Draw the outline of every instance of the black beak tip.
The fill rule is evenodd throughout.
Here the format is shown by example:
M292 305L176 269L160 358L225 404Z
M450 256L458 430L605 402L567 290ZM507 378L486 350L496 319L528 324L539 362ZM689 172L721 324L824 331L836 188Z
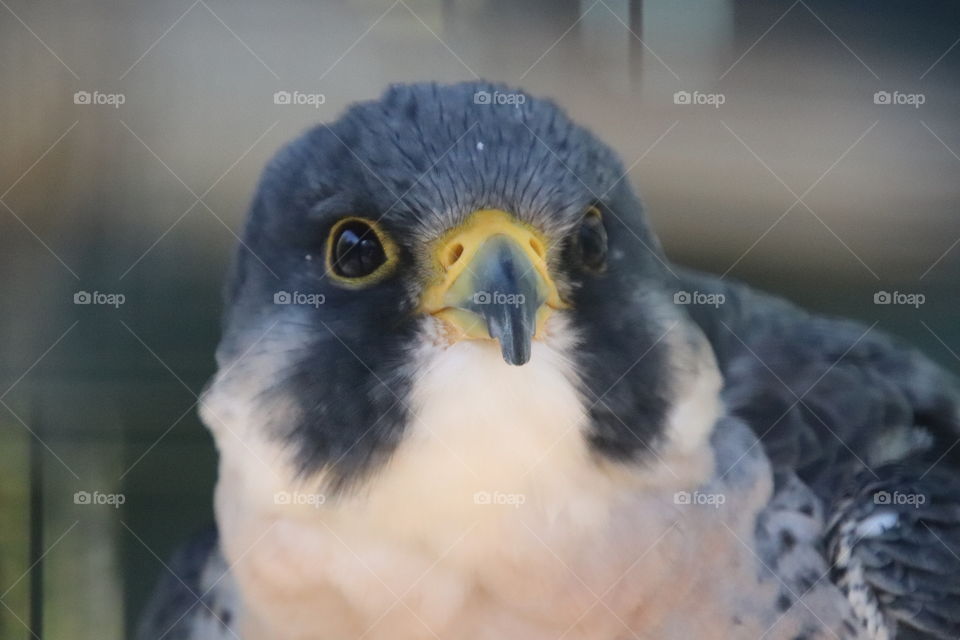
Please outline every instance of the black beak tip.
M503 335L498 336L501 347L502 356L506 363L515 366L521 366L530 361L532 348L531 338L526 331L514 332L516 331L508 331Z
M502 349L503 357L506 363L515 366L521 366L529 362L531 357L530 349L526 349L519 352L512 351L508 352L506 349Z

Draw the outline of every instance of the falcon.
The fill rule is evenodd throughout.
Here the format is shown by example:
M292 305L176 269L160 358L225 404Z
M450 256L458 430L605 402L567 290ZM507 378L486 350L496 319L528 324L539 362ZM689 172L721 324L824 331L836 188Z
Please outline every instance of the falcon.
M215 496L216 527L179 552L146 609L140 637L299 640L522 639L927 639L960 637L960 397L955 379L909 346L851 321L817 316L744 285L680 268L667 260L615 153L551 102L506 87L480 83L394 85L379 100L354 104L336 123L319 125L282 150L263 172L229 279L218 371L202 398L201 413L221 456Z

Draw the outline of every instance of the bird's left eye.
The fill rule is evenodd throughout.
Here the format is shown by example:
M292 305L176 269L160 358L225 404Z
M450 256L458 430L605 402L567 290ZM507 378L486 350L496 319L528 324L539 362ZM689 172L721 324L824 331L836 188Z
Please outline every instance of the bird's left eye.
M335 224L330 233L327 252L328 272L341 281L354 285L360 285L369 283L383 275L395 258L395 252L392 244L387 236L374 221L357 218L345 218Z

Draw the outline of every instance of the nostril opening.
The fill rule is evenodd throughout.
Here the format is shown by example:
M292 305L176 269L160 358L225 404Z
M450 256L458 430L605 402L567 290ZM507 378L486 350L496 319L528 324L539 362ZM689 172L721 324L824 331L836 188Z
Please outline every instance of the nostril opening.
M463 254L464 248L462 244L458 243L449 249L446 255L444 266L448 268L455 264Z
M544 258L544 252L542 244L535 238L531 238L529 242L530 247L535 253L539 258Z

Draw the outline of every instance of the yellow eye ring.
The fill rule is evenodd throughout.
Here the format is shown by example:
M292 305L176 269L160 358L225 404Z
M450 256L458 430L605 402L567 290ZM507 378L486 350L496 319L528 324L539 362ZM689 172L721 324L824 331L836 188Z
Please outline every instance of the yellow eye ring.
M365 288L383 280L395 269L398 261L398 247L377 221L355 216L348 216L337 221L331 228L327 238L325 259L326 273L334 282L349 288Z

